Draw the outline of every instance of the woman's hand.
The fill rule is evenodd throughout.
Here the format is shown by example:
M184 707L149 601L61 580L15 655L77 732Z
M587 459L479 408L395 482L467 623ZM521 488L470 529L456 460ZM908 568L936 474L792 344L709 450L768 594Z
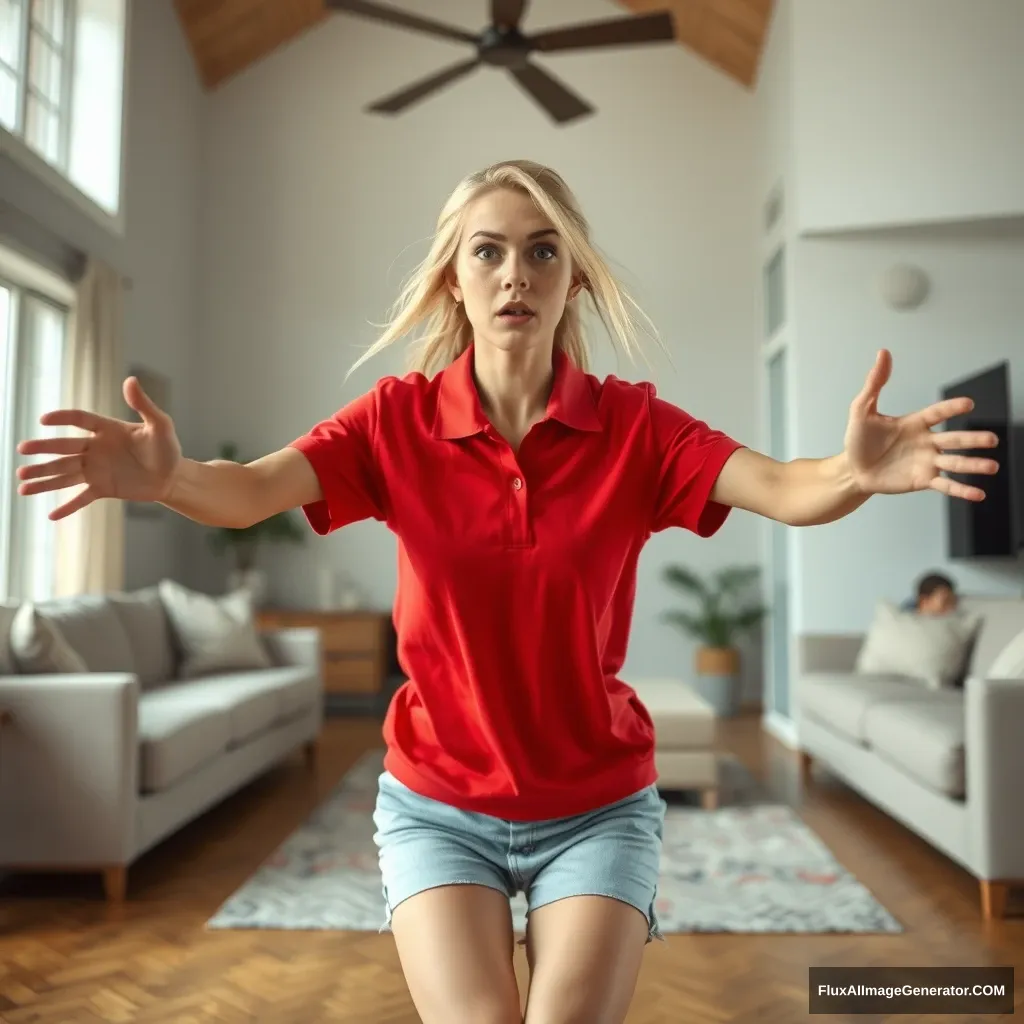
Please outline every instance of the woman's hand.
M941 475L942 471L970 475L993 475L1000 466L994 459L949 453L997 447L998 437L989 431L961 431L933 432L932 428L974 408L970 398L956 398L938 402L919 411L899 417L883 415L878 410L879 396L891 373L893 357L884 349L879 354L862 391L853 401L845 437L845 456L856 486L866 494L894 494L933 489L951 496L973 501L983 500L986 494L982 489L955 481Z
M73 498L50 513L50 520L63 519L100 498L160 502L169 495L176 470L182 459L181 447L171 418L145 394L136 378L130 377L123 384L124 400L143 418L141 423L128 422L74 409L46 412L39 420L45 426L73 426L89 432L88 437L61 437L21 441L16 449L23 455L51 454L57 457L44 462L18 467L19 493L29 495L85 485Z

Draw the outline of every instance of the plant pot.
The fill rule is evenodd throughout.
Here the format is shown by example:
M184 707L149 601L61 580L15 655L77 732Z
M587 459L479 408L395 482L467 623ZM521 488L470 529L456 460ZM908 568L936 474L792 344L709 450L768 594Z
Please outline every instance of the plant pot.
M736 714L739 708L740 678L740 662L739 651L734 648L701 647L696 651L694 687L695 692L711 706L718 717L730 717Z

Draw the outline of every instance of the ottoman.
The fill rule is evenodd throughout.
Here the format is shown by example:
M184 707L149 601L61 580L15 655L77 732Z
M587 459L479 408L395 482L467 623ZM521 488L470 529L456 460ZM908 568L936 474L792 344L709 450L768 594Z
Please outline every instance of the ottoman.
M713 708L679 679L624 679L634 690L653 720L656 738L655 758L659 788L666 790L700 790L702 807L709 810L717 807L719 782L715 746L716 718Z

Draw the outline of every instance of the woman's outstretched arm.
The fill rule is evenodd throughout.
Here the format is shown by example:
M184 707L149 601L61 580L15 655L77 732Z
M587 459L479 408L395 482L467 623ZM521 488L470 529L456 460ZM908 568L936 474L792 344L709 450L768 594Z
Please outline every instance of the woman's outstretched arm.
M747 449L737 450L725 463L712 490L711 498L721 504L744 509L792 526L827 524L852 512L874 494L898 494L930 489L965 500L980 501L986 496L981 488L948 478L942 472L964 475L992 475L998 471L998 461L962 453L997 446L999 437L988 431L933 431L941 423L972 410L970 398L952 398L903 416L888 416L877 411L880 394L891 373L892 361L888 351L881 351L861 391L851 404L843 451L832 457L781 462Z
M172 419L147 396L135 378L127 379L123 388L126 401L141 416L141 423L128 422L78 409L57 410L41 416L43 426L74 427L84 432L84 436L27 439L17 445L21 455L51 455L52 459L18 467L19 494L30 495L79 487L77 493L50 513L51 520L64 519L100 498L160 503L203 525L244 528L282 511L322 499L320 479L304 454L291 446L245 465L223 460L200 462L184 458Z

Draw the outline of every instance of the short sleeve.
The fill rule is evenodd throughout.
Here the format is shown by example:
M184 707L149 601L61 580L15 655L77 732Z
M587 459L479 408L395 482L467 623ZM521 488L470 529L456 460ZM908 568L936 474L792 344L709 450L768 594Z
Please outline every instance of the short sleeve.
M288 445L304 453L317 475L323 495L322 500L303 506L302 510L314 531L320 535L326 535L343 526L371 518L383 521L386 517L383 500L383 490L376 461L374 440L376 433L379 393L375 390L353 400L329 418L317 424L309 432L293 441Z
M726 434L709 426L676 406L657 397L653 386L648 384L648 398L657 476L651 531L656 532L678 526L706 538L717 532L727 519L730 510L728 506L710 500L710 495L721 470L731 455L743 445Z

